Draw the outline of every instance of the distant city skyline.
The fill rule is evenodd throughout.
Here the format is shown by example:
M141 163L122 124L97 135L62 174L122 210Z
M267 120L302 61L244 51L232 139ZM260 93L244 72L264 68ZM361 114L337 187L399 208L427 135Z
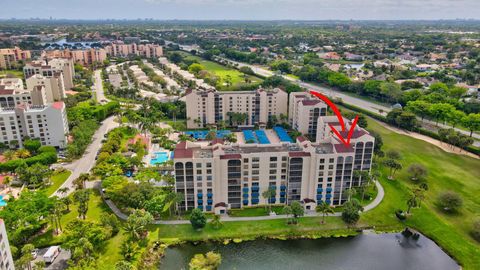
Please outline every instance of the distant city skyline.
M88 0L76 1L54 0L39 1L35 0L3 0L0 6L3 10L12 11L0 14L1 19L17 18L22 19L34 18L81 19L89 20L100 19L128 19L149 18L163 20L296 20L425 20L450 19L480 19L480 1L476 0L338 0L100 0Z

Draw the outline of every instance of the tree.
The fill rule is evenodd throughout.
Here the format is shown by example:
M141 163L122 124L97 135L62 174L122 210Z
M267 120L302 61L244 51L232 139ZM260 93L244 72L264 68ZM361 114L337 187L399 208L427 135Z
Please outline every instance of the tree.
M409 166L408 170L407 170L410 175L412 180L416 180L415 181L424 179L427 176L428 172L426 168L426 167L421 164L417 163L414 163Z
M31 152L32 153L37 153L38 149L42 146L40 140L36 139L35 140L29 139L27 141L26 139L23 143L24 148Z
M200 209L196 208L192 210L190 217L190 222L192 226L195 230L200 230L205 227L207 220L206 216L205 215Z
M137 241L146 237L148 232L147 227L153 220L153 216L149 213L144 210L134 210L128 217L124 228L125 232L129 237L132 241Z
M352 200L347 202L344 204L344 209L341 216L342 220L348 225L354 225L359 221L360 217L359 211L363 210L358 201L356 200Z
M285 205L282 211L282 213L286 215L287 217L287 224L289 224L291 220L290 220L289 216L292 214L292 210L291 206L287 205Z
M29 150L25 149L21 148L23 149L18 149L16 152L16 156L19 158L25 159L31 156L31 154Z
M447 190L449 191L444 191L440 193L437 199L438 204L442 209L443 210L447 212L452 212L456 211L462 206L463 202L463 201L459 194L453 191Z
M270 214L271 210L270 200L275 197L276 193L275 189L273 187L269 187L268 189L263 192L262 193L262 197L265 199L266 203L266 208L268 205L269 211Z
M84 189L87 181L90 180L91 177L89 173L81 173L73 182L77 190Z
M302 205L297 201L293 201L291 204L291 208L293 217L293 222L294 224L298 223L298 218L304 215L304 209Z
M327 214L332 214L334 213L334 209L328 204L325 202L320 203L322 204L317 205L316 210L317 213L322 213L322 222L320 223L324 224L325 222L325 218Z
M221 263L221 255L212 251L206 253L206 255L200 254L196 254L191 260L189 264L189 266L190 270L214 270L218 268Z
M90 194L90 190L84 189L82 189L77 191L73 194L73 198L74 200L77 204L78 217L79 217L85 220L87 212L88 212L88 205Z
M446 103L435 103L437 104L432 104L429 109L429 114L436 120L436 124L438 127L438 122L447 120L448 117L455 108L453 105Z
M464 112L457 110L452 110L448 116L447 117L448 120L451 124L454 129L457 124L461 123L466 115Z
M223 225L220 218L220 215L214 215L211 221L210 220L210 224L214 229L218 229L222 227Z
M469 129L470 131L470 137L472 137L474 131L476 131L480 130L480 113L470 113L469 115L465 116L462 120L463 125Z
M471 233L474 238L478 241L480 241L480 219L476 219L473 223L472 226Z
M200 71L205 70L205 67L202 65L198 63L193 63L188 67L188 71L193 74L196 75L200 72Z
M2 154L4 157L6 161L8 161L13 160L17 158L16 151L11 150L7 150L2 153Z
M402 169L402 164L398 162L401 158L401 156L399 152L395 150L389 150L386 154L386 160L384 161L384 165L390 168L389 179L393 179L395 172Z
M48 166L43 165L39 163L36 163L28 167L26 165L18 167L16 170L17 175L20 180L24 183L28 185L33 187L34 189L40 186L41 185L45 184L46 180L50 177L51 173L51 171Z
M380 94L381 94L386 97L387 97L387 99L394 102L398 102L399 98L402 96L402 92L400 84L387 82L382 82L380 85Z
M35 248L34 245L30 244L27 244L22 247L21 252L22 255L21 256L17 261L15 267L21 269L25 269L31 270L32 268L31 262L34 260L32 253Z
M409 101L407 104L406 110L410 111L421 117L421 118L423 121L424 117L429 115L430 103L427 102L423 100L416 100L414 101Z
M417 126L417 119L415 115L415 114L412 113L407 111L402 111L401 114L396 117L395 121L397 125L401 128L409 130L414 130Z

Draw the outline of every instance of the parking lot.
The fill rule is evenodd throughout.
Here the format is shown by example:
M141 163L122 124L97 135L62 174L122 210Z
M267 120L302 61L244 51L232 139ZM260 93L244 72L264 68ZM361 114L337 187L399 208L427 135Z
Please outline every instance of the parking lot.
M67 262L71 255L70 251L61 249L59 254L51 264L47 264L46 268L44 269L53 270L59 270L66 269L68 265ZM38 253L36 259L32 262L34 263L38 261L42 261L43 260L43 256L49 248L43 248L38 250Z

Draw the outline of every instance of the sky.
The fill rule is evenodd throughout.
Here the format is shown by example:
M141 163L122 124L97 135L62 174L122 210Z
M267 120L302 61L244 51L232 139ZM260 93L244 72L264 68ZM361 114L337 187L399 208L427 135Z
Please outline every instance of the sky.
M127 19L150 18L162 20L183 19L192 20L351 20L377 20L422 19L428 20L443 19L480 19L480 0L0 0L0 18L5 19L14 18L31 18L82 19Z

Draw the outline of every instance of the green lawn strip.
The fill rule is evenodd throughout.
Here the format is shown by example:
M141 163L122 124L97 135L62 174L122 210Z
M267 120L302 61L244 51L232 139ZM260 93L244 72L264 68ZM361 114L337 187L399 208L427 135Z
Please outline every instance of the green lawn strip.
M0 71L0 78L3 77L8 77L9 75L15 77L19 78L23 78L24 74L23 75L23 71L19 70L2 70L4 71Z
M268 211L268 207L263 206L260 206L256 207L249 207L241 209L233 209L229 210L229 216L234 217L250 217L261 216L265 216L269 215ZM282 205L272 205L271 207L272 211L276 213L277 214L282 214L284 206Z
M71 171L67 170L59 173L53 173L55 174L50 177L51 185L44 189L47 195L52 195L67 179L71 174Z
M365 224L360 224L355 228L348 228L339 217L326 217L326 224L321 224L321 217L309 217L307 218L300 218L298 225L287 225L286 219L280 219L256 221L246 221L224 222L222 228L216 229L208 224L203 230L199 231L194 230L190 224L172 225L161 225L151 226L149 236L150 240L159 240L164 242L191 241L235 239L249 240L262 237L282 238L293 237L307 237L316 238L321 237L340 236L355 235L358 228L368 226Z

